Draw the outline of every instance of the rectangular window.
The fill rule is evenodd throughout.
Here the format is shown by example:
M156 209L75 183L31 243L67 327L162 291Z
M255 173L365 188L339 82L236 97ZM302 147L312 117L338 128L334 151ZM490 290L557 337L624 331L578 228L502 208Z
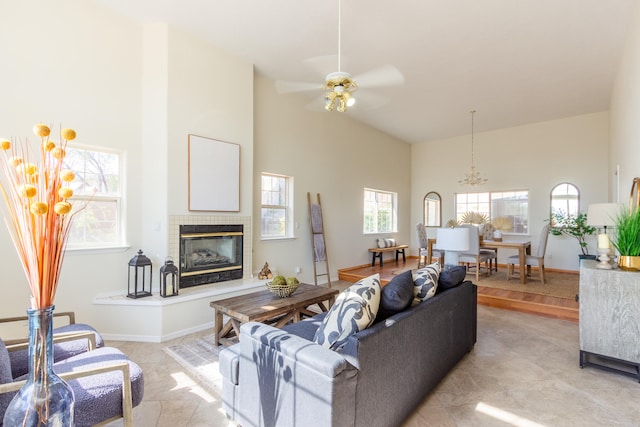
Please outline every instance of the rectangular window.
M293 237L293 178L288 176L265 173L261 173L261 238L268 239L289 238Z
M76 214L70 231L68 245L69 249L78 249L99 248L121 246L124 242L122 220L123 216L121 198L122 198L121 153L102 149L67 145L64 163L64 168L74 171L75 179L69 184L73 191L72 201L75 205L82 206L86 204L83 210Z
M492 220L501 217L505 217L509 219L513 226L511 233L522 234L526 234L529 232L528 223L528 191L506 191L504 192L464 193L456 193L456 219L459 221L466 212L474 212L483 214Z
M365 234L397 232L397 193L383 191L364 188L364 223L363 230Z

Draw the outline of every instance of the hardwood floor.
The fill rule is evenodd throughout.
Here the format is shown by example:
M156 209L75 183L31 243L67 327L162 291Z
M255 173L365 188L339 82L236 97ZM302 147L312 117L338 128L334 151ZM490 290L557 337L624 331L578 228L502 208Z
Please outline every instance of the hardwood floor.
M529 293L505 290L483 286L480 279L478 286L478 304L547 317L578 322L578 302L573 300ZM382 268L377 262L373 268L370 264L345 268L338 270L339 279L350 282L354 282L375 273L379 273L383 284L391 280L397 271L415 267L417 259L408 258L406 262L385 261ZM499 266L499 268L506 268L506 266Z

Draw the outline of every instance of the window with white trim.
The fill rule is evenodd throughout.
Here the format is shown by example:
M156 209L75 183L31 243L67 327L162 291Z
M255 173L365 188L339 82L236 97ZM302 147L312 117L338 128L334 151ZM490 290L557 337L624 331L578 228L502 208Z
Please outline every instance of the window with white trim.
M385 191L364 188L364 212L363 231L365 234L397 232L397 193Z
M528 219L528 191L505 191L501 192L463 193L456 193L456 218L459 222L464 215L469 212L474 212L486 215L491 220L501 217L505 217L510 219L513 226L511 233L522 234L526 234L529 232Z
M293 238L293 177L282 175L266 173L261 173L261 238L266 239Z
M571 216L576 216L579 214L580 202L580 196L578 188L574 185L567 182L556 185L551 192L551 214L562 212Z
M66 154L63 167L74 171L75 179L69 183L74 192L72 200L76 206L85 206L82 210L75 215L69 235L68 249L81 249L104 248L122 246L124 241L122 195L123 180L121 167L123 153L102 148L88 147L68 144L66 148Z

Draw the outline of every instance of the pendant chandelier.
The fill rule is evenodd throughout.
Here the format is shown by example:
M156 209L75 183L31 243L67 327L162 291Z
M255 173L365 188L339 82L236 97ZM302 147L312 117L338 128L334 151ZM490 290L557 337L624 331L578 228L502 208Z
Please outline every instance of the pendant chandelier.
M488 180L480 176L480 173L475 170L474 161L474 115L477 111L473 110L470 111L471 115L471 168L469 173L465 174L465 177L458 182L464 186L473 187L485 184Z

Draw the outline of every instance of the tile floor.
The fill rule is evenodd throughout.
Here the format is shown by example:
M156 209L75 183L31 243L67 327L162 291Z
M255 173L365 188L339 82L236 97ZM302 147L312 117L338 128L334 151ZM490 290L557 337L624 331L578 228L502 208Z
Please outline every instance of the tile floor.
M594 368L579 369L579 331L575 323L482 306L478 306L478 340L474 350L462 360L404 423L404 427L435 426L640 426L640 384L631 378ZM181 366L163 351L163 347L184 340L193 339L191 335L161 344L118 342L107 343L121 349L142 366L145 374L145 396L141 405L134 409L135 426L232 426L221 410L218 398L207 393L185 374ZM119 426L122 422L114 422L109 426Z

